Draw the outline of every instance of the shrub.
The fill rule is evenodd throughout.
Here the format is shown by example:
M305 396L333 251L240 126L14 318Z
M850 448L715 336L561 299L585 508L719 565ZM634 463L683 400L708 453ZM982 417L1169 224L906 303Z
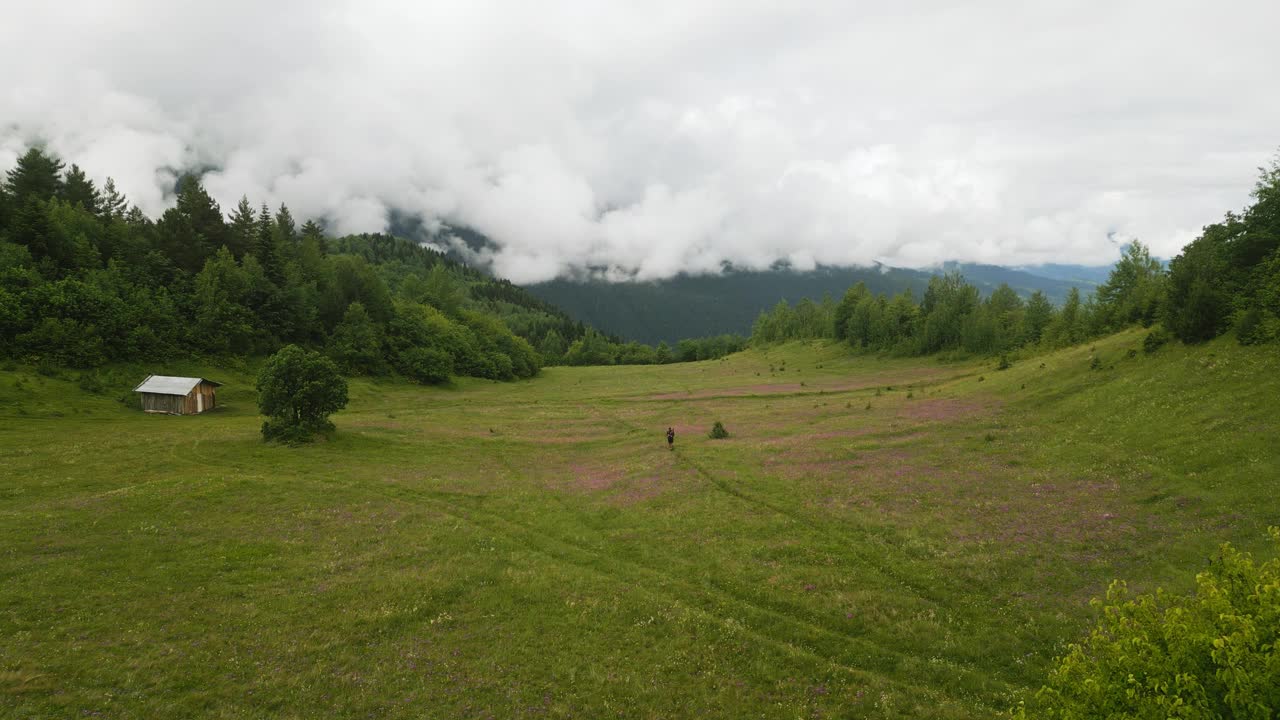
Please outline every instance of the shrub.
M318 353L290 344L269 358L258 375L257 384L259 410L269 418L262 426L263 437L267 440L281 440L292 444L308 440L316 434L334 429L328 418L329 414L346 406L348 398L347 384L332 360Z
M1099 370L1103 367L1100 359L1097 355L1091 355L1090 366L1089 366L1091 370Z
M1172 595L1161 590L1133 597L1123 582L1112 583L1104 605L1097 625L1085 641L1069 646L1048 681L1016 716L1068 720L1091 718L1273 718L1280 709L1280 663L1276 662L1275 649L1280 633L1280 557L1259 563L1225 543L1207 569L1196 576L1196 590L1189 596ZM1270 528L1272 541L1280 544L1280 529Z
M1007 354L1002 354L999 359L999 363L996 369L1001 371L1009 369L1011 365Z
M399 354L398 361L399 368L406 376L417 382L425 384L440 384L448 381L453 371L453 362L451 356L442 350L431 348L419 348L409 348Z
M1275 316L1255 305L1244 312L1237 327L1237 339L1241 345L1254 345L1266 343L1277 337L1280 332L1280 323Z
M1172 339L1170 334L1161 327L1156 327L1147 334L1143 341L1143 351L1148 354L1153 353Z
M56 379L61 377L61 370L58 364L50 358L45 357L36 364L35 370L39 375Z
M106 385L100 376L95 372L81 372L77 383L80 389L93 394L100 394L105 391Z
M723 439L729 437L729 434L721 421L716 420L708 436L713 439Z

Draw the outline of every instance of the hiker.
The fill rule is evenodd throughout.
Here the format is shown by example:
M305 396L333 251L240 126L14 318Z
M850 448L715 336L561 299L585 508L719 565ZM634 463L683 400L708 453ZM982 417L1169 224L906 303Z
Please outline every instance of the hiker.
M669 427L666 432L666 436L669 448L669 449L674 450L674 444L675 432L673 428Z

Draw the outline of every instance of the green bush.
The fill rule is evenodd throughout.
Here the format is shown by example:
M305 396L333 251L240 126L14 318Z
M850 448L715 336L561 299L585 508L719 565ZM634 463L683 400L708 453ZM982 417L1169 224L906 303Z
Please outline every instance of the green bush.
M1275 339L1280 328L1280 322L1268 312L1254 305L1243 313L1237 327L1237 339L1241 345L1254 345L1263 344Z
M1001 371L1009 369L1011 366L1011 364L1007 354L1002 354L999 359L999 363L996 369Z
M1083 720L1087 718L1274 718L1280 707L1280 557L1261 562L1225 544L1206 570L1196 576L1196 592L1186 597L1162 592L1132 596L1123 582L1112 583L1107 595L1100 620L1087 639L1070 647L1050 675L1048 682L1016 716L1065 720ZM1280 528L1270 528L1272 541L1280 544Z
M1153 353L1172 339L1172 336L1162 327L1156 327L1147 334L1143 341L1143 351L1148 354Z
M57 379L61 377L62 373L60 366L51 358L42 358L36 365L35 369L38 375Z
M728 438L729 434L721 421L716 420L708 436L713 439L721 439Z
M77 383L80 389L93 394L100 394L105 391L106 385L101 377L95 372L81 372Z
M447 382L453 372L453 364L452 359L448 353L434 348L411 348L400 353L399 360L399 367L406 376L418 382L426 384L439 384Z

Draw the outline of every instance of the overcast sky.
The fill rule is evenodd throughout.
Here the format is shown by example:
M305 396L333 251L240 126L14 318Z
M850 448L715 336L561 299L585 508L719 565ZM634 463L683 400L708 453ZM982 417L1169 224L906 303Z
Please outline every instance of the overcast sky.
M132 200L154 217L168 205L174 170L211 166L205 184L228 212L240 197L290 206L296 217L326 217L335 233L382 230L392 209L483 231L501 246L492 259L497 272L521 283L590 267L607 267L614 276L663 277L681 271L715 271L725 260L741 266L884 263L917 267L954 259L1012 265L1047 261L1105 263L1117 257L1116 243L1136 236L1169 257L1210 222L1245 205L1258 171L1280 148L1280 3L1274 0L1053 2L759 2L751 0L451 2L65 0L55 3L13 3L0 26L0 168L8 168L25 145L38 140L100 180L111 174Z

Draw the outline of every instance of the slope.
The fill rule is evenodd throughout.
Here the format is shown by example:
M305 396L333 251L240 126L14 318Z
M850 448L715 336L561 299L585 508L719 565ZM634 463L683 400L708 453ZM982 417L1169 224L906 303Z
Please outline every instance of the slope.
M805 273L782 269L766 271L728 271L720 275L680 276L661 281L616 283L562 279L527 286L527 291L591 325L623 337L649 343L728 333L748 334L758 314L783 300L793 304L806 297L817 301L827 294L838 300L849 287L861 281L874 293L912 292L919 299L933 273L956 270L987 294L1005 282L1024 296L1040 290L1058 304L1074 286L1086 293L1094 286L1085 282L1050 279L1003 267L948 262L932 272L888 267L862 268L821 267Z

